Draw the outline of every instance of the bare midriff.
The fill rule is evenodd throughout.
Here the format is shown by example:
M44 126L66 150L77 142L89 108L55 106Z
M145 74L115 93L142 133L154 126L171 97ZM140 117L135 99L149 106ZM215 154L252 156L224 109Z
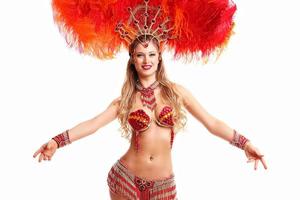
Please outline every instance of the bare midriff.
M157 126L153 120L150 128L145 131L141 133L140 140L140 150L136 151L134 143L134 138L132 137L130 146L127 152L121 157L121 161L134 175L147 180L160 180L165 178L169 178L173 173L171 156L170 139L170 128L161 127Z

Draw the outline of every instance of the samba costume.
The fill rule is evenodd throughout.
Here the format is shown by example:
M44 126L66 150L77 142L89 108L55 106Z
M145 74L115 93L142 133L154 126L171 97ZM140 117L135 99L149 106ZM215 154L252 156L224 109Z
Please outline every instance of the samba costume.
M146 48L150 42L142 42L138 38L150 36L158 41L160 52L166 49L174 50L174 58L201 59L206 61L211 54L215 53L220 54L233 32L234 23L233 16L236 10L235 4L229 0L181 0L177 1L171 0L125 0L52 0L54 19L58 26L60 31L65 37L69 47L75 48L81 53L94 56L100 59L112 59L124 47L128 49L131 43L136 40ZM113 166L108 175L107 181L111 192L132 200L176 200L176 188L174 176L161 180L147 180L136 176L119 160ZM158 112L158 117L152 119L142 108L131 112L128 116L128 123L132 129L136 152L140 150L139 139L141 133L149 128L153 119L160 126L170 128L170 148L172 148L174 137L174 120L172 107L165 106ZM138 81L136 88L141 94L141 101L145 107L155 112L156 105L154 93L154 89L158 86L158 82L153 83L150 87L144 88ZM247 140L236 132L232 144L243 149ZM59 144L69 144L66 138L67 134L63 136L57 136L55 141Z
M135 139L135 147L138 152L139 148L139 141L140 133L147 130L150 127L152 120L148 114L142 109L139 109L135 111L130 113L128 117L128 122L130 125L132 127ZM145 88L138 82L136 87L141 93L141 100L144 106L148 107L152 111L154 111L156 107L156 103L154 93L154 89L159 85L158 80L151 85L147 88ZM174 138L174 132L173 128L174 124L173 120L172 109L170 106L164 106L162 110L161 110L159 114L158 119L155 119L155 123L156 122L158 126L171 128L170 147L172 147Z
M127 199L134 200L159 200L161 199L172 200L176 198L176 187L174 178L174 174L165 179L159 180L146 180L135 175L131 172L128 169L122 162L121 159L114 164L109 173L107 181L110 188L110 191L116 194L120 194Z

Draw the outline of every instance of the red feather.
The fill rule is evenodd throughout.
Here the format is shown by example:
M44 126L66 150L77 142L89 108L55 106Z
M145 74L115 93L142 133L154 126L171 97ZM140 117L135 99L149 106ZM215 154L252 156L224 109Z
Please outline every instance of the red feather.
M116 24L120 21L126 23L130 15L127 9L129 7L133 8L140 4L144 4L144 1L138 0L52 0L52 4L55 22L58 24L60 30L64 35L69 46L77 49L83 53L93 55L101 59L112 58L119 51L122 46L128 47L127 43L119 37L119 33L115 32ZM234 25L233 16L236 10L235 4L229 0L160 0L149 0L149 6L161 6L163 13L160 19L164 20L168 15L171 19L170 26L174 26L173 34L177 38L168 40L167 45L170 49L174 49L174 57L207 57L214 52L223 48L229 39Z

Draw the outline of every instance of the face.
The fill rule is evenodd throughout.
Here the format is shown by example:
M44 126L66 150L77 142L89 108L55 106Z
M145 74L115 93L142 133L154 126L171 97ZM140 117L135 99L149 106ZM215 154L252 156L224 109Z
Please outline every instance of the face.
M148 46L148 47L145 48L142 44L138 44L134 51L133 56L133 61L137 72L139 77L144 77L155 76L158 67L159 59L159 55L157 47L152 43L154 42L150 42Z

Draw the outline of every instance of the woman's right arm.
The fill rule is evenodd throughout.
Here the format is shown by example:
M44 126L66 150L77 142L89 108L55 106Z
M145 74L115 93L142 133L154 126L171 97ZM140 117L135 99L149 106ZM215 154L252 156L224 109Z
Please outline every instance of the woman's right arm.
M87 136L95 132L100 128L104 126L115 119L116 119L118 112L120 97L116 99L115 99L103 112L93 118L86 121L80 123L74 127L70 129L69 130L69 138L71 142L72 142Z
M103 112L93 118L86 121L80 123L74 127L68 130L69 141L72 142L87 136L90 135L95 132L100 128L104 126L115 119L117 117L118 113L119 105L120 101L120 97L111 102L113 103L111 103ZM51 139L50 141L44 144L35 152L33 156L34 158L39 155L39 157L38 161L40 162L43 160L51 160L51 159L58 147L58 145L54 139Z

